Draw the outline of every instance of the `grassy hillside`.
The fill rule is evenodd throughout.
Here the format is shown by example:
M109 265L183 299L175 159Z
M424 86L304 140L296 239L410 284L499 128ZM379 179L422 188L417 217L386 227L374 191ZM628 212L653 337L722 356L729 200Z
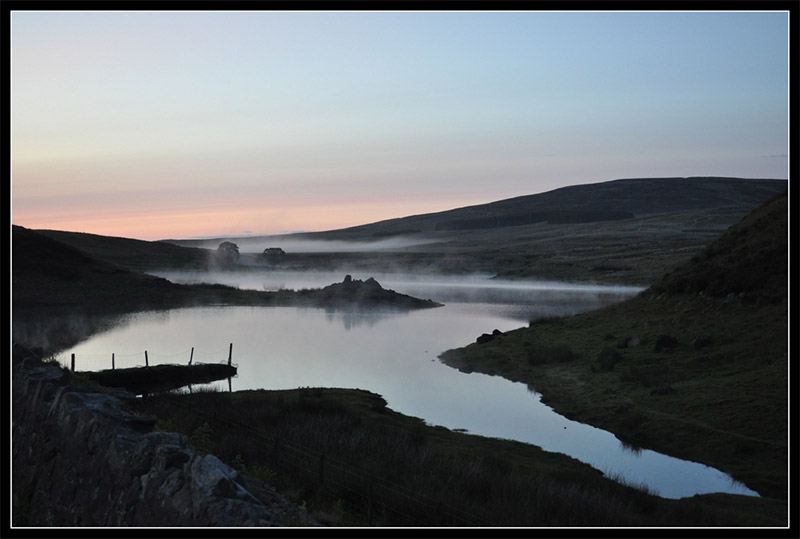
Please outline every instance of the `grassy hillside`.
M704 177L685 178L659 178L625 179L566 187L539 194L529 195L440 212L405 217L331 231L293 235L298 238L336 240L370 240L397 235L428 234L435 232L513 227L538 223L558 224L596 222L605 222L652 214L739 206L754 207L770 196L786 188L787 181L778 180ZM202 245L202 240L192 241L180 241L181 245Z
M723 297L733 293L748 302L761 302L774 303L786 298L787 293L788 265L787 233L788 229L788 194L784 192L771 198L753 212L731 228L728 232L694 256L686 263L666 275L654 288L655 292L671 294L684 293L702 293L716 297Z
M540 320L483 344L475 344L443 353L442 361L461 370L483 372L523 382L542 394L542 400L564 415L609 430L628 443L715 466L767 497L785 498L787 494L788 417L787 194L772 198L686 263L631 300L592 312L559 319Z
M17 226L12 227L12 306L15 312L40 309L44 307L53 308L87 305L106 306L111 310L118 306L132 307L163 302L182 294L183 288L166 280L134 272L103 260L99 260L80 250L36 232Z
M209 264L210 252L206 249L190 247L183 247L163 242L156 242L84 233L52 230L35 230L40 234L76 248L99 259L105 260L126 268L141 271L164 268L189 269L206 269Z

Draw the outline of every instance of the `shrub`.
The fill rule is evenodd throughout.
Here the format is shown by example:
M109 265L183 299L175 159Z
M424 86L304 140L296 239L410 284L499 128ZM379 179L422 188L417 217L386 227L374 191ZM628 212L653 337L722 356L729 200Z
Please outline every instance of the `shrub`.
M610 371L614 369L614 365L622 359L622 356L617 351L610 347L605 347L598 355L596 361L601 371Z

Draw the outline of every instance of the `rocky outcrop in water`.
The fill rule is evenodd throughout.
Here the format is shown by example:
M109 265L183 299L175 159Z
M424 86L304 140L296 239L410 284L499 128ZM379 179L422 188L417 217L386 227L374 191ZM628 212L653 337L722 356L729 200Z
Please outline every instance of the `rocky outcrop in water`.
M424 300L383 288L375 279L371 277L364 281L356 279L347 274L342 282L333 284L317 290L302 290L297 292L298 299L313 299L317 305L328 307L353 307L403 309L417 309L439 307L443 305L428 299Z
M122 391L81 389L70 384L70 375L57 366L45 363L16 345L13 353L12 526L198 526L260 526L309 525L306 514L264 483L242 475L211 454L202 454L190 446L186 437L176 433L153 431L155 418L137 415L133 406L134 396Z

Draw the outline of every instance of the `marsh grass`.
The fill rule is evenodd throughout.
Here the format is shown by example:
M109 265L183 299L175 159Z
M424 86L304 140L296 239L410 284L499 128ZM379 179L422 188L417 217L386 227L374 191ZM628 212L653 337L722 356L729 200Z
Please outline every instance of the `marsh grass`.
M160 426L185 433L199 450L211 452L240 471L262 479L305 508L316 521L332 526L577 526L703 525L721 521L717 509L700 506L689 511L682 507L695 501L661 499L639 486L621 484L564 455L547 453L534 446L453 432L389 410L381 397L361 390L306 388L298 390L179 394L149 397L140 403L145 412L160 417ZM735 525L750 522L750 516L728 521Z

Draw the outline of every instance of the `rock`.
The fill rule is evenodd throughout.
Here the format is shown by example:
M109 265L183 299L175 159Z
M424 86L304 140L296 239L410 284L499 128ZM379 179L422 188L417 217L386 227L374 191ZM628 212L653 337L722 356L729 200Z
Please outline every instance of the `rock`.
M640 343L640 338L637 336L626 336L619 339L616 344L616 348L632 348L638 346Z
M616 363L622 360L622 356L617 351L610 347L604 347L596 359L601 371L611 371Z
M654 348L654 352L660 352L673 349L678 343L677 339L671 336L667 335L662 335L657 338Z
M484 333L477 338L476 341L479 344L484 344L489 342L495 339L495 336L490 334Z
M666 385L661 385L653 389L650 394L653 395L665 395L674 392L674 389L669 385L664 384Z
M706 335L696 337L693 341L692 344L695 349L700 349L711 345L712 341L710 337Z
M97 393L70 385L70 379L59 367L32 360L29 353L21 351L12 359L13 377L12 460L14 473L14 510L24 510L24 526L84 527L261 526L289 525L306 517L304 512L261 481L257 495L248 486L259 480L243 481L240 474L214 456L200 454L182 434L146 430L154 425L152 418L137 419L124 395ZM307 518L306 525L317 525Z

